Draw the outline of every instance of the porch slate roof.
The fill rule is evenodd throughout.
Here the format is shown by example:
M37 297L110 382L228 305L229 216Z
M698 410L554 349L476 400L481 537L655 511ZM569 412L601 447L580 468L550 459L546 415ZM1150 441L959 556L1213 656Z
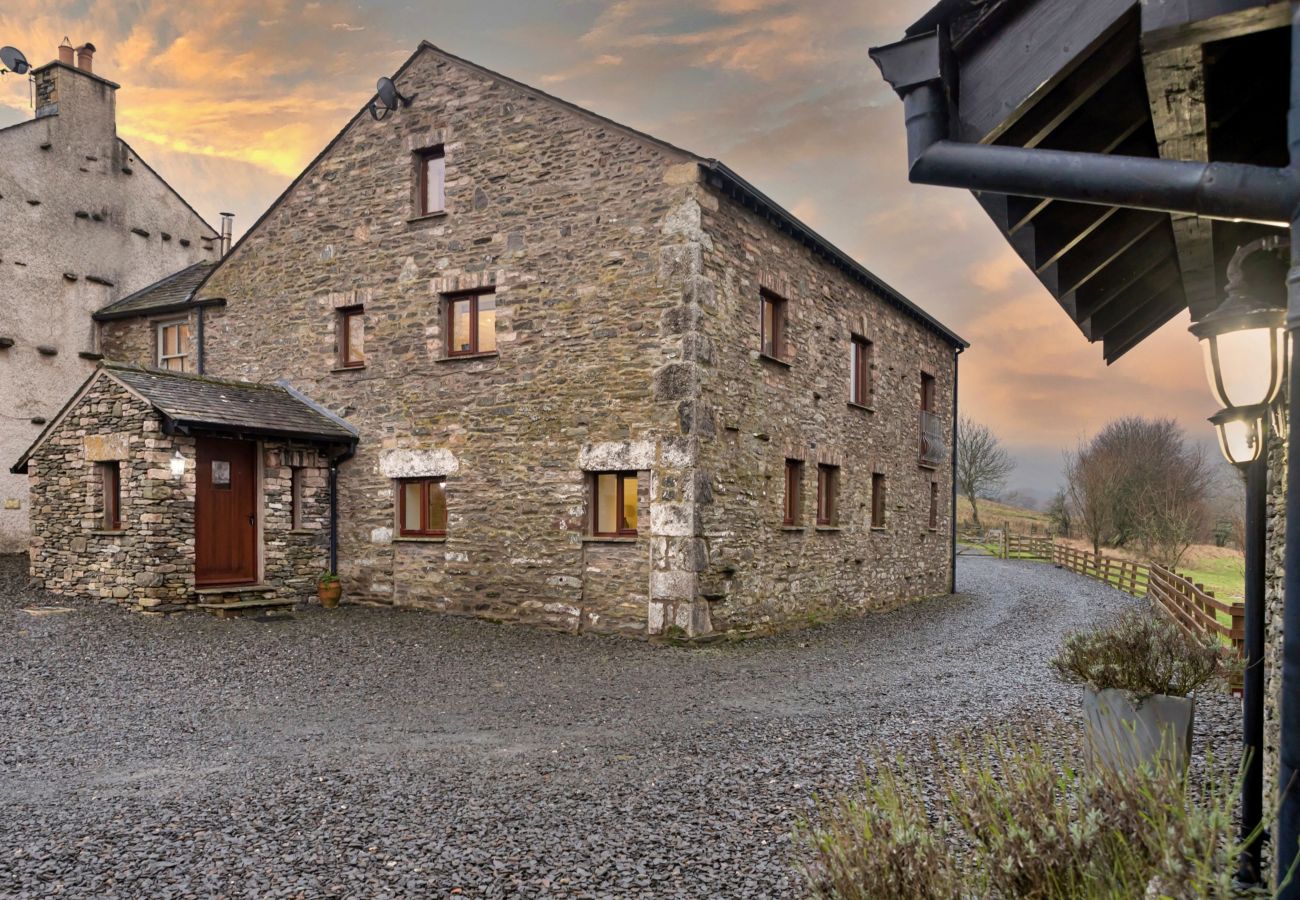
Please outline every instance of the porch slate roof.
M199 261L125 297L111 303L95 312L93 318L100 321L138 316L157 312L174 311L189 305L196 291L212 271L215 263L211 261Z
M29 459L98 378L109 377L153 407L171 427L184 431L285 438L334 444L356 444L359 434L357 430L285 383L267 384L226 380L146 368L111 362L103 362L10 469L14 473L26 472Z
M356 441L357 431L280 385L232 381L105 362L104 367L111 376L142 397L174 424L181 427L346 442Z

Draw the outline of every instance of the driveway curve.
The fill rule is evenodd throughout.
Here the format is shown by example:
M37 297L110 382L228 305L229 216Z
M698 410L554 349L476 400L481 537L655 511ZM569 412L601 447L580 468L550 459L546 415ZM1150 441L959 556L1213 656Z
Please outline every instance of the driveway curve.
M1052 681L1045 663L1063 632L1088 625L1138 601L1095 582L1041 563L962 558L958 594L770 638L684 649L591 635L573 637L413 611L349 608L327 613L314 608L282 621L218 620L197 616L150 619L33 592L13 557L0 563L0 896L213 897L797 896L800 888L789 867L791 825L812 809L810 797L853 784L862 756L905 754L923 766L932 740L963 729L1027 723L1045 743L1074 740L1078 691ZM1216 696L1198 708L1198 742L1233 751L1236 703ZM71 612L32 616L24 606L69 605Z

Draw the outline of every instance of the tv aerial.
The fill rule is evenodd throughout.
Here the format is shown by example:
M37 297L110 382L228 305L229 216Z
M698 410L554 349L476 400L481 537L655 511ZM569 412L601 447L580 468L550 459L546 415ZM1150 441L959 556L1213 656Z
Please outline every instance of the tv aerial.
M403 96L397 89L392 80L387 77L380 77L377 82L377 88L378 100L372 100L368 106L371 116L379 122L400 105L405 108L411 105L412 98Z
M22 52L11 46L0 47L0 76L9 72L19 75L25 74L30 70L31 66Z

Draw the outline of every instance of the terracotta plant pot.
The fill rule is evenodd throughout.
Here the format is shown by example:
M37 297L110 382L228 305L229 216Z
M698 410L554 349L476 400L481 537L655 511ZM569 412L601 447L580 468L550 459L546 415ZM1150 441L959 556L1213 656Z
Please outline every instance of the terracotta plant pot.
M1194 704L1192 698L1161 695L1137 697L1125 691L1110 689L1100 691L1085 687L1084 706L1088 744L1093 760L1118 771L1131 771L1160 757L1175 772L1185 772L1190 757Z
M317 594L322 606L327 609L333 609L337 607L340 600L342 589L341 582L336 580L334 581L319 583L317 587Z

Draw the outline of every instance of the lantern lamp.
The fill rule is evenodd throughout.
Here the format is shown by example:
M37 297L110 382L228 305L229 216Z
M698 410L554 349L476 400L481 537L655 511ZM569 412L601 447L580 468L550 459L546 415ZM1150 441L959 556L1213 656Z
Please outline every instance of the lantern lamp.
M178 448L169 461L171 475L175 478L179 479L184 475L186 466L186 461Z
M1247 284L1242 264L1245 258L1255 252L1275 250L1282 245L1279 237L1270 236L1239 247L1228 266L1227 299L1217 308L1188 329L1201 343L1207 376L1212 392L1220 404L1227 409L1270 404L1278 397L1284 380L1286 352L1285 309L1272 306L1252 295Z
M1264 423L1269 410L1261 404L1256 406L1227 409L1221 411L1208 419L1215 427L1222 453L1229 462L1238 466L1245 466L1259 459L1264 445Z

